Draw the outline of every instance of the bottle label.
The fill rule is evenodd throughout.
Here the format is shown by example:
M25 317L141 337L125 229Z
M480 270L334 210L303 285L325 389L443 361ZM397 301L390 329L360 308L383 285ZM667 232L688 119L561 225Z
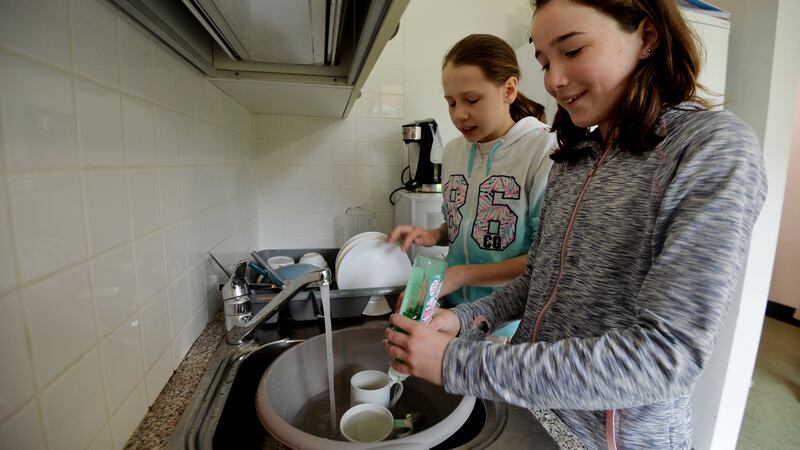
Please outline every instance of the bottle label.
M433 314L437 305L438 297L440 292L441 286L441 277L437 276L432 280L428 293L428 301L423 312L421 321L426 324L430 323L433 317Z

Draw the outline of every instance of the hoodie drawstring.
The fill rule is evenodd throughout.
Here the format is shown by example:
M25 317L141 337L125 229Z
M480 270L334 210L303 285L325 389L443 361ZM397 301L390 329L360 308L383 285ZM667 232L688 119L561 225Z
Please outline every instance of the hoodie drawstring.
M467 176L470 177L471 175L472 170L477 146L476 143L471 143L470 148L470 153L467 164L467 172L468 172Z
M489 153L487 160L486 169L486 175L488 176L490 169L491 169L492 159L497 150L502 146L504 140L500 140L494 145L493 146Z

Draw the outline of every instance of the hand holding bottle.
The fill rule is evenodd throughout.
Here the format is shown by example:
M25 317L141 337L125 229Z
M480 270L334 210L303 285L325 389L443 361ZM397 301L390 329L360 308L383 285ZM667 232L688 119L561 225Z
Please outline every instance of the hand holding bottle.
M454 336L438 331L427 325L408 318L399 314L391 314L390 323L395 327L403 329L407 334L401 333L389 327L386 331L386 338L385 347L390 356L390 366L397 372L422 378L434 384L441 385L443 381L442 376L443 361L445 349ZM403 363L397 361L398 359L404 361Z

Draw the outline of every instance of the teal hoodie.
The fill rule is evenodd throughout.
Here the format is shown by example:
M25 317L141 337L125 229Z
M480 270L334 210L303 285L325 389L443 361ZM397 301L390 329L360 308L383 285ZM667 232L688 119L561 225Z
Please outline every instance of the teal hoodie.
M475 143L470 143L461 136L449 142L444 149L442 176L443 184L443 214L448 226L449 251L446 259L449 266L494 263L526 254L537 231L547 178L552 162L549 156L556 145L555 138L546 125L532 117L526 117L516 123L505 136L493 142L484 162ZM495 288L466 286L444 297L447 304L454 305L473 301L490 294ZM516 328L517 322L494 333L500 336L512 336Z

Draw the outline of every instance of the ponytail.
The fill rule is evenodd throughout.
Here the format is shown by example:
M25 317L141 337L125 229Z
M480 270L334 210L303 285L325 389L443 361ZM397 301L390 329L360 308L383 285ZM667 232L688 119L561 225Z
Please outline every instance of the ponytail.
M528 98L520 92L518 90L516 99L510 106L510 114L514 122L517 122L526 117L531 116L542 122L546 122L546 116L544 107L540 104Z

